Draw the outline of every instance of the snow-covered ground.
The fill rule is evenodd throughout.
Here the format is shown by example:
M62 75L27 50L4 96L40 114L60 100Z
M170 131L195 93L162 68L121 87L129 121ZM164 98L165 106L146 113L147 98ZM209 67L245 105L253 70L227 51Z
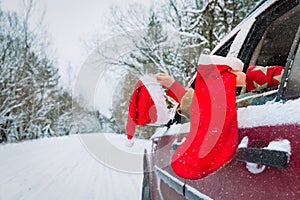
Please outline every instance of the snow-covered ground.
M141 186L142 182L142 155L144 148L150 148L150 141L142 140L135 140L135 145L131 148L126 147L124 144L126 140L124 135L108 134L88 134L86 135L76 135L57 138L49 138L13 144L0 145L0 200L32 200L39 199L89 200L118 200L129 199L131 200L140 199Z

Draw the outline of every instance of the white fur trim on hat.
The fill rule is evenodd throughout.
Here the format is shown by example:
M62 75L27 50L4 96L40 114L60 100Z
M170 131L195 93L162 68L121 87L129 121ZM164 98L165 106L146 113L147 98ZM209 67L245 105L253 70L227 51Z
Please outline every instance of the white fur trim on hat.
M165 98L162 87L155 77L147 75L145 75L140 79L143 83L147 89L152 98L154 103L156 107L157 113L157 120L155 124L161 124L159 125L166 124L169 120L169 113L166 102L165 103Z
M198 64L202 64L206 65L211 64L218 64L227 65L231 67L234 70L242 71L243 69L244 63L239 59L235 57L225 57L214 55L209 55L201 54L199 60Z

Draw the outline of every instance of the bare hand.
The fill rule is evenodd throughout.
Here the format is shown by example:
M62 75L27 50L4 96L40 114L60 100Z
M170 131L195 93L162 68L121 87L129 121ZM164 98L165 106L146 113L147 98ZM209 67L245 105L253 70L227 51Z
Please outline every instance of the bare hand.
M241 87L245 87L246 85L246 74L244 72L235 70L229 70L229 72L235 74L236 76L236 86Z
M167 89L171 87L171 86L174 82L175 81L172 77L167 74L163 73L157 73L159 74L155 74L155 76L158 81L162 86L162 87Z

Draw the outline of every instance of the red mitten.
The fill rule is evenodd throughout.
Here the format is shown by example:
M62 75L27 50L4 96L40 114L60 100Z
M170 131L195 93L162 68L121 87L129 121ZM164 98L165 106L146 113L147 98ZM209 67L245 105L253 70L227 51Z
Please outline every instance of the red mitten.
M209 65L206 61L204 64L199 64L197 72L194 96L192 102L190 113L190 132L185 141L173 154L171 166L176 174L181 177L188 179L199 179L204 177L215 171L221 167L227 162L231 160L235 153L238 143L238 131L236 105L236 76L228 71L229 69L241 70L241 67L238 67L234 64L217 64L213 61ZM238 62L242 67L242 61ZM218 59L217 63L222 63Z
M281 80L284 69L284 67L282 66L267 66L265 67L261 66L251 66L247 69L246 78L246 88L248 92L254 91L258 92L269 87L279 85L279 84Z

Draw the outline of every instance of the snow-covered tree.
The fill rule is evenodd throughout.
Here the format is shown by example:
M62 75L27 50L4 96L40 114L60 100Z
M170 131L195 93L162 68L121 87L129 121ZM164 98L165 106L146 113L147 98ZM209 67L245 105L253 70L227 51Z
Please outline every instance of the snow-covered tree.
M52 111L53 102L51 105L52 98L49 98L51 94L56 92L59 78L58 71L51 63L49 59L35 48L34 43L35 34L28 29L28 21L21 21L19 17L14 13L6 12L1 11L1 16L0 20L1 28L0 34L1 60L1 79L0 83L1 89L1 103L0 107L1 121L1 131L2 139L6 141L8 132L16 134L11 136L18 140L28 137L35 137L33 131L36 125L42 126L48 113Z
M25 13L23 17L18 16L15 12L8 12L2 11L0 6L0 142L13 141L43 137L57 136L85 132L99 131L99 122L97 117L92 111L88 111L74 101L71 95L64 91L60 88L58 70L54 65L55 61L49 58L47 46L43 41L48 41L40 38L44 37L43 30L39 29L32 30L29 25L33 6L33 0L28 0L26 6Z

